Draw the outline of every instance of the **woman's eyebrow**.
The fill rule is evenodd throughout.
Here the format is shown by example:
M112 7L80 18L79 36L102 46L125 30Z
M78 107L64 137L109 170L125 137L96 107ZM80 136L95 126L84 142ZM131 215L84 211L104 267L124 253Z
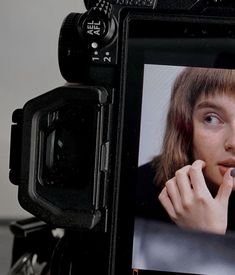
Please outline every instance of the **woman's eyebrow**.
M195 109L199 110L202 109L207 108L211 108L219 111L223 111L224 110L223 106L220 105L209 101L204 101L200 103L195 106Z

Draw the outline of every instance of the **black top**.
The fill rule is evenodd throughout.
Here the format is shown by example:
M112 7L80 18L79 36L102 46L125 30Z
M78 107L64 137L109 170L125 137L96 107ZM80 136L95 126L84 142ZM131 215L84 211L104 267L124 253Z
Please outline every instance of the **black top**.
M155 184L154 181L155 172L150 162L139 167L138 172L138 181L136 193L136 215L143 218L157 220L169 223L174 224L170 218L168 214L158 199L158 195L159 195L162 189ZM228 219L228 228L227 226L228 231L235 230L235 191L233 191L231 195L229 200Z
M136 192L136 215L148 219L156 219L168 223L172 223L172 222L168 215L166 211L162 206L159 200L158 201L158 196L161 192L161 188L156 186L154 183L155 172L151 164L152 163L147 163L139 167L138 172L138 180Z

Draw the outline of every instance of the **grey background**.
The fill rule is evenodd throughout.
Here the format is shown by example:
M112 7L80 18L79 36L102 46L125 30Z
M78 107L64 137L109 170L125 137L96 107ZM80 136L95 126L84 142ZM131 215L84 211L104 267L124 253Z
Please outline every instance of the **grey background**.
M0 3L0 104L0 219L12 219L24 217L29 215L19 205L17 199L17 187L12 185L9 181L8 176L11 115L14 109L23 107L24 103L30 99L38 95L46 92L65 83L59 71L57 55L57 48L59 31L64 18L71 12L84 12L85 8L82 0L42 0L38 1L28 0L1 0Z
M153 156L154 156L160 153L162 142L164 132L166 124L166 118L170 95L172 86L175 79L177 75L184 67L177 66L173 66L157 65L146 64L144 70L143 97L142 102L141 125L140 141L139 156L139 165L143 164L151 160Z
M8 225L12 220L21 219L31 216L18 205L17 195L17 187L11 184L8 179L9 167L10 134L11 116L14 109L23 107L24 103L30 99L65 83L59 71L57 55L57 48L59 31L64 18L71 12L84 12L85 8L82 0L42 0L38 1L28 0L1 0L0 3L0 107L0 222L0 274L7 274L10 267L12 248L13 236L10 231Z

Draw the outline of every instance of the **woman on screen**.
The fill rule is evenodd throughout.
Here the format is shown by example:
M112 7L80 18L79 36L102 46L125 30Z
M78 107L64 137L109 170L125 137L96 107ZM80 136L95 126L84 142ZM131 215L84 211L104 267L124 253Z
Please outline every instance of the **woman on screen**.
M167 124L161 154L155 157L151 164L147 164L140 168L139 173L139 186L137 192L137 198L140 215L144 213L151 218L155 216L161 220L171 222L183 228L205 231L213 233L224 234L227 230L235 229L235 207L233 190L235 190L235 158L235 71L231 70L199 68L186 68L178 75L173 87L167 119ZM145 190L144 182L152 182L156 184ZM147 203L143 198L149 196L153 198Z

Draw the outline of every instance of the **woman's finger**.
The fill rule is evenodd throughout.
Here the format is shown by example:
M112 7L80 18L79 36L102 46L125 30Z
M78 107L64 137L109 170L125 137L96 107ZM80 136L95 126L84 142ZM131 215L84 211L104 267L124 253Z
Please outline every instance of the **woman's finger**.
M158 198L161 203L167 212L169 216L173 219L177 218L176 217L176 214L174 208L170 199L167 192L166 187L164 187Z
M171 202L173 206L176 213L176 214L180 214L182 211L182 201L180 193L178 187L176 183L176 179L175 177L167 181L165 187L166 187L166 191Z
M224 175L223 177L223 181L219 188L218 192L216 196L216 199L220 200L223 204L224 202L226 206L228 203L229 198L232 191L235 179L234 178L232 175L234 174L230 172L234 169L228 169Z
M196 195L206 197L212 197L210 192L208 188L202 171L205 166L205 162L201 160L197 160L195 161L194 161L190 169L189 170L189 174L192 186L193 186L193 189Z
M191 200L193 195L191 182L189 176L189 170L191 166L192 165L188 165L176 171L175 175L176 181L176 185L177 183L183 205L188 205Z

